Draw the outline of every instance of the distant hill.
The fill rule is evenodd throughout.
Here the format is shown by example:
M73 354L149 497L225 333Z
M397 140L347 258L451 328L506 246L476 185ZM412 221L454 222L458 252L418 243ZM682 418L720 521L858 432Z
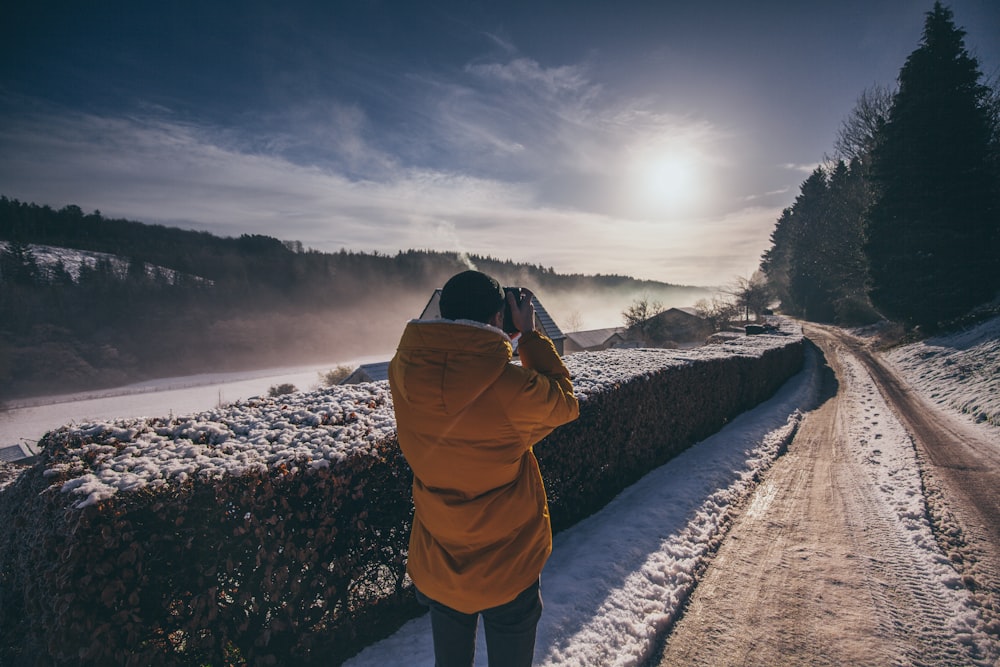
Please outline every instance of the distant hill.
M405 321L419 315L433 290L455 273L472 265L509 285L532 287L564 330L620 325L622 311L641 296L672 306L687 306L713 294L705 288L638 280L622 275L563 275L545 267L494 258L412 249L394 254L347 252L325 253L304 249L301 243L254 234L233 238L83 213L78 207L52 208L0 198L0 301L0 391L12 396L80 390L160 376L327 361L376 354L391 354Z
M47 245L29 244L29 248L41 273L51 277L61 270L66 272L74 282L79 282L81 275L90 270L97 270L98 265L104 262L110 263L111 269L122 277L126 276L130 262L128 258L108 253ZM146 277L154 281L159 276L167 282L174 283L180 280L211 281L197 276L180 276L177 271L153 264L145 264ZM8 249L8 241L0 241L0 253Z

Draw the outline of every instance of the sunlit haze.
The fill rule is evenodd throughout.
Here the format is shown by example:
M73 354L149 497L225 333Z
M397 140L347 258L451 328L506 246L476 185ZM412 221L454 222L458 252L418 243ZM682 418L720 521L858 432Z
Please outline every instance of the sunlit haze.
M908 54L918 46L930 0L856 0L834 3L668 3L664 2L420 3L370 0L356 2L220 3L60 3L20 3L7 9L0 32L0 195L57 208L70 204L109 216L209 231L218 235L265 234L323 251L395 251L411 248L458 251L540 264L563 273L615 273L678 284L721 285L754 272L780 211L791 204L807 174L831 152L836 131L863 90L877 84L891 87ZM947 2L988 78L1000 68L1000 3L982 0Z

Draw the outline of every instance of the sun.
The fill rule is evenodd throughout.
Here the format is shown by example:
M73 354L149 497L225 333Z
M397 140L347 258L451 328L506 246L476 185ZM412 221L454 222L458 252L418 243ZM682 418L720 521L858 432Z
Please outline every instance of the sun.
M628 172L628 182L629 198L635 211L641 215L660 217L689 213L704 200L705 179L703 162L695 151L688 148L675 146L664 146L643 151L633 156Z

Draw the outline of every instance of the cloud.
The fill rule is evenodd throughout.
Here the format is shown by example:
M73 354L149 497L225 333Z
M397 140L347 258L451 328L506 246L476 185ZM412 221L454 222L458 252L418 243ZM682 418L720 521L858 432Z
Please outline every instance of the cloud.
M650 165L663 164L664 158L683 153L687 165L700 185L695 213L727 214L728 199L718 195L733 172L733 130L718 127L706 118L670 112L662 100L611 94L603 85L592 80L588 68L581 65L544 66L528 57L514 57L506 60L470 63L465 68L466 78L427 77L423 82L431 91L432 109L423 115L432 123L428 132L448 154L444 162L450 166L486 178L531 184L539 206L566 208L618 217L668 216L683 212L676 206L660 206L654 211L641 201L646 195L642 183L656 184L649 174Z
M494 32L487 31L483 33L489 40L497 46L505 53L509 55L513 55L517 53L517 48L510 40L510 39Z
M538 62L528 58L520 57L506 63L468 64L465 71L484 79L492 79L510 86L533 91L541 96L556 99L566 95L590 97L596 94L599 88L588 80L583 69L577 66L564 66L549 68L542 67Z
M706 120L665 112L654 100L611 97L578 66L546 67L520 56L506 61L468 65L460 77L411 75L406 132L374 122L370 109L329 99L312 99L267 116L245 119L242 126L223 127L180 121L164 108L151 107L127 118L49 110L5 114L0 134L0 194L57 207L70 203L116 216L206 230L223 235L263 233L325 251L427 248L492 255L551 266L565 272L620 273L684 284L715 284L754 267L780 209L763 214L719 208L667 219L632 210L620 201L628 190L629 164L640 153L684 146L712 178L734 162L724 148L731 134Z
M783 169L806 174L810 174L822 165L817 161L816 163L799 164L793 163L786 163L779 165Z
M6 196L59 206L71 203L149 222L184 222L223 233L259 232L285 238L297 238L324 249L355 248L417 247L425 245L424 233L439 220L464 219L473 230L495 209L516 209L530 204L531 196L514 185L432 170L400 169L386 173L383 180L353 180L333 170L296 164L279 156L242 152L225 144L226 133L214 134L209 129L158 120L71 114L28 118L6 123L0 133L0 149L7 157L0 162L0 187Z
M744 201L749 202L765 199L787 194L792 189L789 187L784 187L782 188L762 193L748 195L744 197Z

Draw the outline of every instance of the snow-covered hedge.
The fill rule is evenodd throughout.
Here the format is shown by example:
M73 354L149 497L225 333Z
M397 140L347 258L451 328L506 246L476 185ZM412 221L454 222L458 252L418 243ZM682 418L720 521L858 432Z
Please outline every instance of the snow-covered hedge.
M559 428L535 448L546 486L554 531L564 529L600 509L622 490L696 442L719 430L731 419L769 397L803 365L802 333L796 332L789 337L768 335L743 337L689 351L669 350L614 350L573 355L567 358L577 392L584 397L579 420ZM627 368L627 380L617 375Z
M0 493L0 637L0 664L42 656L40 664L334 664L418 610L403 576L412 506L409 471L396 443L391 401L386 383L371 383L285 396L253 399L188 417L105 422L60 429L45 437L41 462ZM555 528L565 527L599 508L628 484L769 395L802 365L802 333L786 327L782 334L745 337L691 351L623 350L567 356L581 402L581 419L558 430L536 448L549 491Z

